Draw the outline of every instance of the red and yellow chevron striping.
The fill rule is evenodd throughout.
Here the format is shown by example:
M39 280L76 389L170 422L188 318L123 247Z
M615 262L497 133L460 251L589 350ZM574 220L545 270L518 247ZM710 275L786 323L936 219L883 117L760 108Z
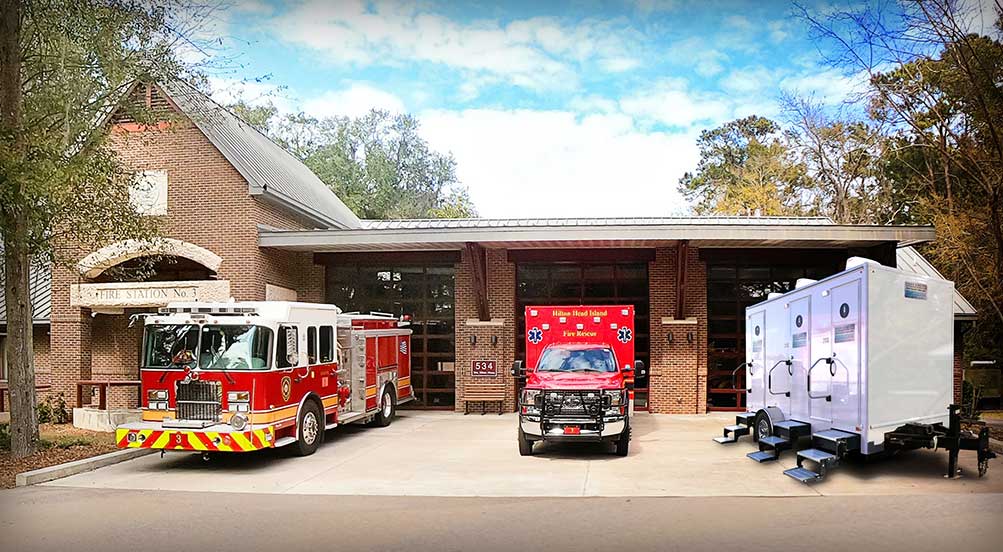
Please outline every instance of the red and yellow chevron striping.
M269 448L274 445L274 428L270 426L262 429L256 429L239 432L192 431L168 429L161 430L153 429L116 429L116 440L118 448L146 448L170 450L184 450L214 452L245 452Z

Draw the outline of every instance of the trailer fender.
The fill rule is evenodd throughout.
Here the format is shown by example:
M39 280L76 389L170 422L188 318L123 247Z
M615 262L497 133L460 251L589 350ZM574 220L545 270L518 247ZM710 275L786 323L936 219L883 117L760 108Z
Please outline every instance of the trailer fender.
M783 413L777 406L770 406L757 411L754 421L753 432L753 437L755 441L768 436L773 435L773 425L786 419Z

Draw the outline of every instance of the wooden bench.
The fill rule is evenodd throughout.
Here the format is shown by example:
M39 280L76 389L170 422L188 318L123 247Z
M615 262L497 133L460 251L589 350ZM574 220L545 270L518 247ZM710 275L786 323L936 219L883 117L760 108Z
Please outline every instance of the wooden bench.
M138 399L138 407L142 408L143 402L141 387L142 382L138 380L82 380L76 382L76 402L77 407L83 407L83 387L88 386L98 387L99 393L99 410L107 410L107 391L108 387L112 387L133 386L137 387Z
M4 380L0 382L0 412L5 412L5 394L9 394L9 385L8 381ZM40 391L45 391L50 389L52 385L46 384L36 384L35 389L36 389L36 393Z
M472 384L465 387L463 399L465 415L469 413L469 404L478 402L481 403L482 410L481 415L485 414L487 403L497 403L498 412L499 416L503 413L504 401L509 392L508 386L504 384Z

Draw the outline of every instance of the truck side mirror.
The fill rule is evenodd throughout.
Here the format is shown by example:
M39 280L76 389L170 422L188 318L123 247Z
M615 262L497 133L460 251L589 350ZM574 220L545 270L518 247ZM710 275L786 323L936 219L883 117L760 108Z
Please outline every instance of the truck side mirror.
M636 360L634 364L635 377L643 377L647 375L647 371L643 362L644 361Z
M513 362L512 368L510 371L510 375L515 376L521 377L525 376L525 370L523 366L523 362L521 360L517 360Z

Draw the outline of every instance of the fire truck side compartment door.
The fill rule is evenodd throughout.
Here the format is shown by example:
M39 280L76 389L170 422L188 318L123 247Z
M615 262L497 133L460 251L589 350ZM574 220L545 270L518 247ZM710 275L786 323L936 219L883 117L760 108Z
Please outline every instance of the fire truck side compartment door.
M351 344L352 349L351 356L351 410L360 413L365 411L366 387L366 340L365 336L358 332L352 331Z

